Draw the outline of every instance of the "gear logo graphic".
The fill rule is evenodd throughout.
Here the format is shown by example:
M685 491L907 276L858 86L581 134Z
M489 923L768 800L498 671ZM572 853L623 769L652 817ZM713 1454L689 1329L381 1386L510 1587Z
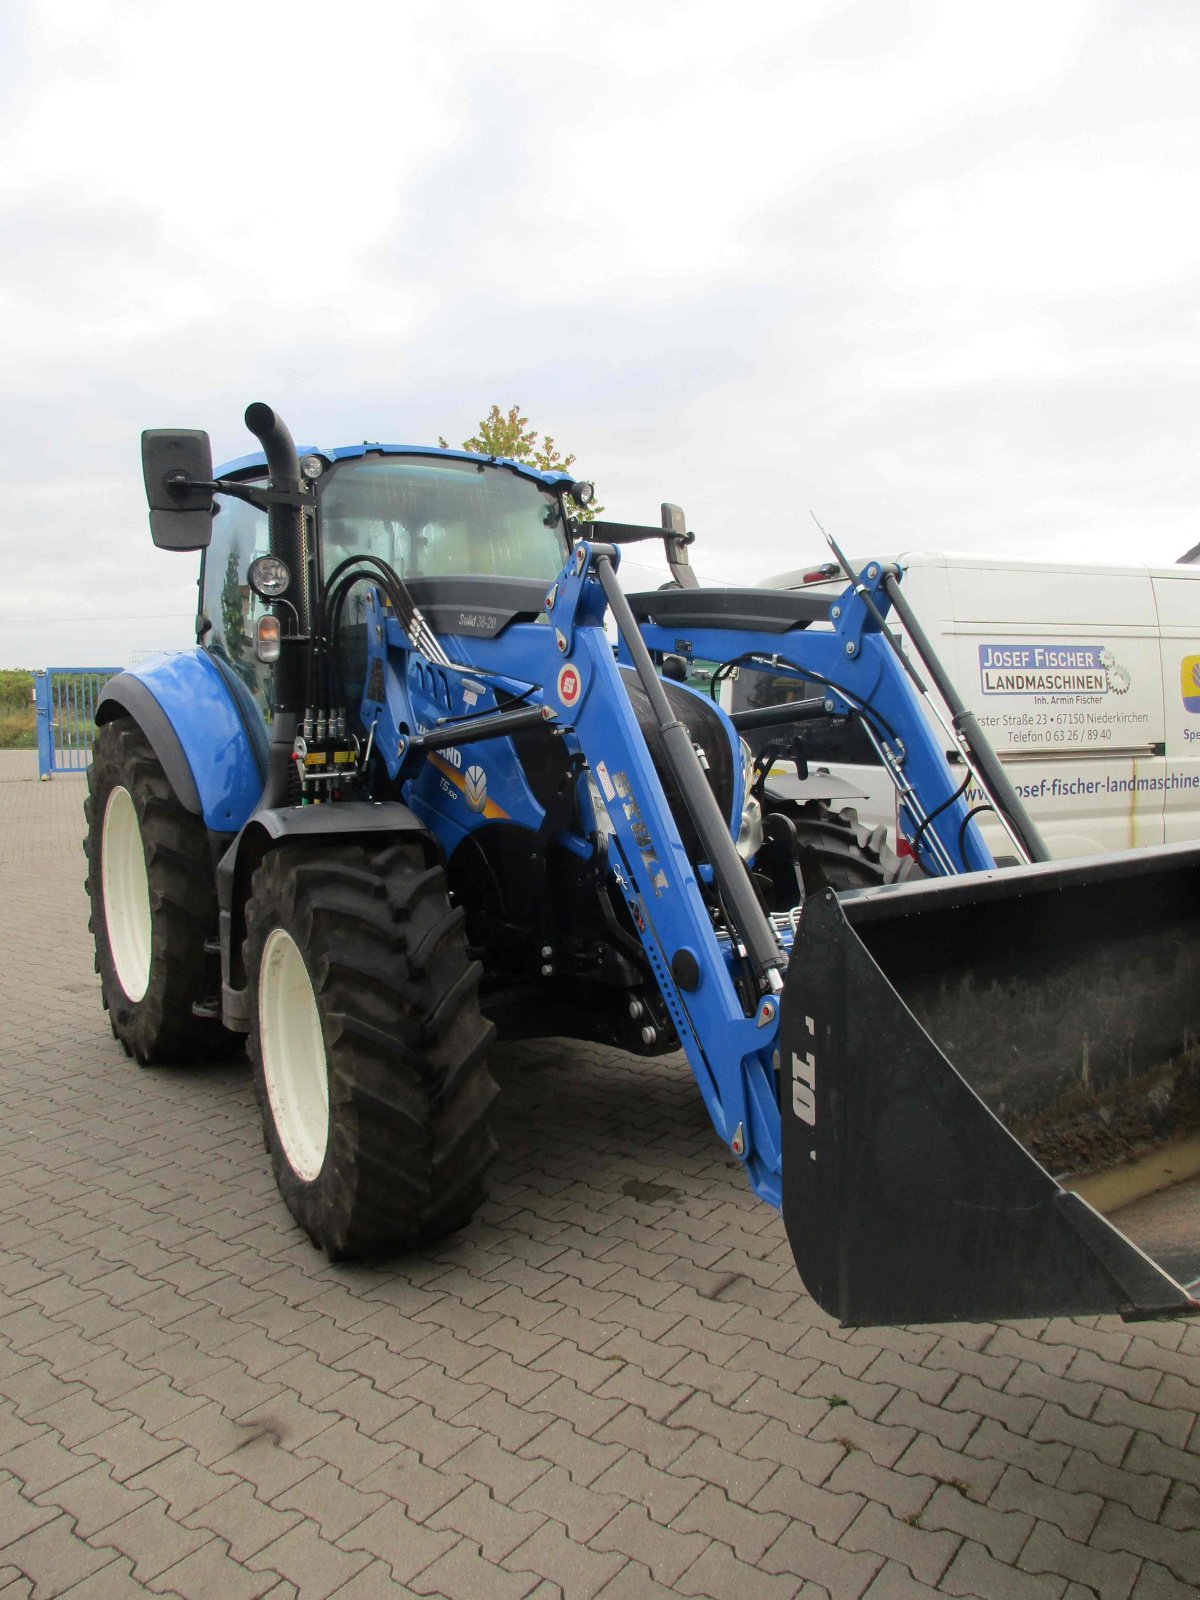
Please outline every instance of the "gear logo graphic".
M1131 684L1131 675L1128 669L1116 659L1110 650L1104 648L1100 653L1099 660L1106 673L1109 691L1119 695L1128 692Z

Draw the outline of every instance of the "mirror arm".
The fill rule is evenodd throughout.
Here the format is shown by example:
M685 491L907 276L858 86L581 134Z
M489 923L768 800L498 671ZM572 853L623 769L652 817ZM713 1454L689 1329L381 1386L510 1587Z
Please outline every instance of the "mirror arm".
M696 541L693 532L678 534L664 529L663 536L668 566L676 583L682 588L692 588L699 587L699 581L688 559L687 547Z
M283 505L299 509L310 507L313 503L313 497L307 489L293 490L244 484L226 480L196 480L181 473L170 475L165 484L169 491L180 496L193 489L207 490L243 500L257 509L267 511L272 505Z

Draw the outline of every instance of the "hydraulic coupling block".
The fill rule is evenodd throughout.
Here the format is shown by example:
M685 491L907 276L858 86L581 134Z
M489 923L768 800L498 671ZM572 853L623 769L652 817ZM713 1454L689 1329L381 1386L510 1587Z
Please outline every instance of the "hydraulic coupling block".
M308 708L293 746L293 760L300 789L301 805L328 803L343 799L346 790L357 782L359 774L359 742L354 735L347 735L345 708L317 709Z

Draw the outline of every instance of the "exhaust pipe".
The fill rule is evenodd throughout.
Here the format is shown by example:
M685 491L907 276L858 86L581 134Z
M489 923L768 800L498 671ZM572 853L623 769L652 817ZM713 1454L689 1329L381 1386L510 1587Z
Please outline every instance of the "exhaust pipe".
M308 634L310 627L311 599L305 512L293 505L277 504L269 507L268 518L271 553L286 561L293 579L285 596L296 609L301 633ZM258 438L263 447L272 488L292 494L300 494L302 483L298 455L291 433L280 417L266 404L259 402L249 405L243 417L248 430Z
M300 484L300 468L296 448L290 431L270 406L258 401L247 406L244 416L245 426L261 441L273 485L280 488L298 489Z
M283 628L280 655L273 668L274 710L267 779L260 807L281 805L287 793L289 766L299 719L303 715L307 654L311 647L313 570L310 513L296 504L276 503L268 507L269 551L284 560L292 578L282 598L295 609L296 627L294 634ZM258 401L248 406L244 415L245 426L260 440L266 457L271 488L298 497L303 487L297 450L288 427L271 407Z

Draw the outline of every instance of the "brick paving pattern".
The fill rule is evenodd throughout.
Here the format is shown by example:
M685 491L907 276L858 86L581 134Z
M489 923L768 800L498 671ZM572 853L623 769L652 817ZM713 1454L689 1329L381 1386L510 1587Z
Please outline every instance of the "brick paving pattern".
M553 1043L499 1051L502 1155L478 1226L430 1254L377 1267L330 1266L290 1224L267 1170L245 1060L195 1069L138 1070L111 1037L92 970L80 857L82 780L34 781L33 757L0 755L0 880L6 932L0 990L0 1596L328 1597L441 1596L448 1600L652 1600L656 1595L901 1600L932 1594L1020 1600L1196 1600L1200 1585L1200 1326L1090 1319L841 1332L801 1292L778 1216L752 1198L712 1133L682 1060L645 1064L609 1051Z

